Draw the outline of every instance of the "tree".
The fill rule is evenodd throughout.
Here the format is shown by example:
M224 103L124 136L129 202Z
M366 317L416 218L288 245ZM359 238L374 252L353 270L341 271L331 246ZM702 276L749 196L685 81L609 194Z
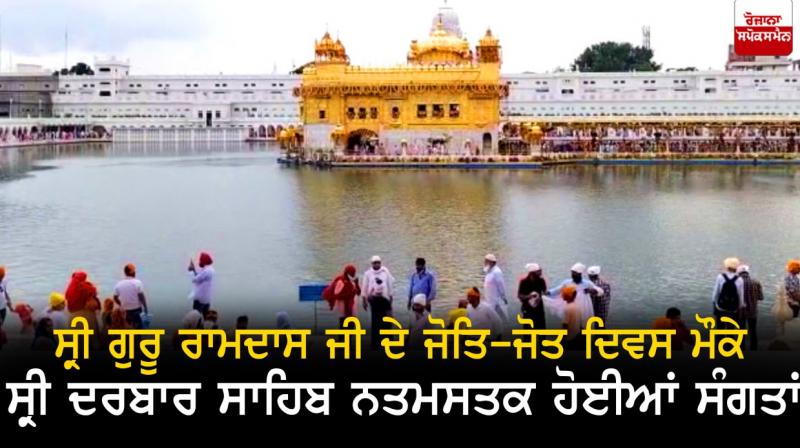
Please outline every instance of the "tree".
M662 66L653 61L653 51L650 49L625 43L613 42L609 41L595 44L585 49L583 53L573 62L572 69L584 72L619 72L642 71L659 71Z
M93 69L87 64L83 62L80 62L70 68L69 73L75 75L94 75Z
M63 75L61 76L72 75L93 75L95 74L92 68L87 64L83 62L79 62L68 69L67 68L63 68L54 72L53 75L56 76Z

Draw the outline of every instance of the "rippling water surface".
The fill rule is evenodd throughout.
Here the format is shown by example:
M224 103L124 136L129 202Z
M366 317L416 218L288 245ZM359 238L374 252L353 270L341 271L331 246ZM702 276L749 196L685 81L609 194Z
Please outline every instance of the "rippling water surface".
M800 256L800 207L797 169L784 167L578 166L532 171L315 170L282 168L276 162L278 150L267 146L238 144L198 145L154 144L137 146L114 144L0 151L0 263L7 265L12 296L42 309L50 290L63 290L72 270L85 268L107 296L126 262L137 263L158 324L175 322L188 308L186 263L191 255L204 248L214 253L219 280L216 307L227 325L244 312L257 324L272 325L275 311L288 310L297 325L311 325L311 305L297 303L297 284L330 279L348 261L364 269L370 256L379 253L398 279L403 294L416 256L425 256L440 278L440 296L434 311L444 313L471 285L480 285L482 258L488 252L497 253L511 291L526 262L539 261L551 281L561 280L575 261L600 265L613 286L612 322L649 321L675 304L688 316L696 312L708 313L713 278L722 259L733 254L748 262L765 285L768 297L761 312L769 310L787 258ZM320 306L321 323L333 320Z

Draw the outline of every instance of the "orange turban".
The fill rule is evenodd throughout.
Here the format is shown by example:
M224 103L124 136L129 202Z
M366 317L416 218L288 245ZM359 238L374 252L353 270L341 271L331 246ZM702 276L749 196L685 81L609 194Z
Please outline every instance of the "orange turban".
M577 291L576 287L573 285L567 285L562 288L561 291L562 298L566 299L569 298L574 298L575 295Z
M660 317L654 321L652 327L657 330L668 330L673 329L673 324L672 319L665 317Z
M467 290L467 298L470 299L477 298L475 299L480 299L481 295L479 290L475 287L474 287Z
M800 270L800 260L793 259L788 262L787 267L787 272L791 272L795 271Z
M6 270L5 266L0 266L0 279L4 278L6 274Z

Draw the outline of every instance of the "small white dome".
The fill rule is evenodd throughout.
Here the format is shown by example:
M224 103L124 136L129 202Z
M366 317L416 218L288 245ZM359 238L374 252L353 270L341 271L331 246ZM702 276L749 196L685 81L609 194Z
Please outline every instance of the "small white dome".
M447 32L460 38L463 37L458 16L454 9L445 4L439 8L438 12L433 19L431 30L432 33L436 28L437 23L441 20L444 28Z

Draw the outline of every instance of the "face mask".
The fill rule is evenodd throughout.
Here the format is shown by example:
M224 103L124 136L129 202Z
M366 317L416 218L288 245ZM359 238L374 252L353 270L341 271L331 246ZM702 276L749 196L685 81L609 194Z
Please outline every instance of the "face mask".
M483 271L484 273L488 273L490 270L492 268L488 265L486 265L483 267Z

